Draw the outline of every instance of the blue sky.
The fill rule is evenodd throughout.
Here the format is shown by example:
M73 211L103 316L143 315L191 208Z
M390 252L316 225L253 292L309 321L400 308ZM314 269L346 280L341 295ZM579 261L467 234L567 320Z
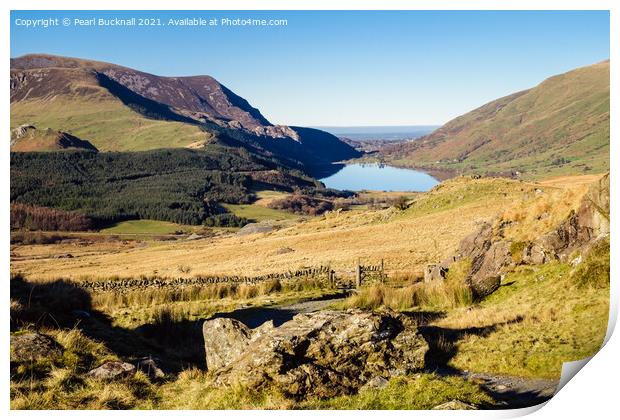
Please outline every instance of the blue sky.
M441 124L491 100L536 85L549 76L609 58L609 13L605 11L300 11L178 11L130 12L96 11L81 12L59 11L48 12L14 11L11 15L11 57L39 52L108 61L155 74L172 76L209 74L246 99L274 123L294 125L322 125L339 126ZM287 19L289 25L277 27L85 27L63 26L34 29L16 25L16 19L35 19L44 17L73 18L146 17L167 20L186 17Z

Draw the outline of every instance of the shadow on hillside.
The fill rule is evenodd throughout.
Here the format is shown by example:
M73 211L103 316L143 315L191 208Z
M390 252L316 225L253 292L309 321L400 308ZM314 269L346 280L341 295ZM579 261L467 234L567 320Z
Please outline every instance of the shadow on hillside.
M426 328L425 326L429 323L445 317L447 312L439 311L406 311L401 313L412 319L422 328Z
M273 321L273 325L277 327L292 319L298 313L292 310L275 308L244 308L228 313L217 313L211 318L231 318L241 322L252 329L257 327L268 321Z
M420 331L429 345L429 350L426 355L425 360L426 369L430 371L441 371L447 373L451 371L455 373L460 372L449 366L449 363L456 354L458 350L458 342L465 337L474 335L480 337L486 337L497 330L501 326L517 323L523 320L522 316L518 316L511 320L482 327L474 327L459 329L455 329L432 326L421 326Z
M93 308L90 293L62 279L47 283L31 283L19 276L13 276L10 283L11 310L10 315L10 330L49 328L68 329L77 328L87 337L103 343L113 353L126 360L131 361L150 356L162 360L161 366L166 372L175 373L190 366L204 367L205 363L201 323L197 321L175 322L164 317L156 323L143 325L134 329L125 328L114 325L109 317Z
M521 322L524 318L519 316L505 322L497 323L483 327L456 329L425 325L420 327L420 331L429 345L429 350L425 356L425 370L443 376L459 376L478 383L482 389L498 403L483 408L493 408L498 409L527 407L539 404L548 400L553 393L548 390L554 386L554 381L537 381L541 384L522 384L529 381L514 378L472 373L460 370L450 366L450 362L457 353L459 341L468 336L487 337L500 327ZM432 317L421 323L433 321ZM520 381L524 383L514 384Z

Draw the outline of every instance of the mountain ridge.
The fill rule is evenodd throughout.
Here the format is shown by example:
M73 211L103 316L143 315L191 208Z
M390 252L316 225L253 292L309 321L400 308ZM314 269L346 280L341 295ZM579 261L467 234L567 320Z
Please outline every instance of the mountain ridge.
M11 128L27 123L73 133L78 137L89 138L100 151L133 151L172 147L200 147L211 142L219 142L257 148L267 155L278 155L295 167L295 161L308 166L357 157L361 154L334 136L325 132L272 124L248 102L212 77L207 75L178 77L158 76L110 63L44 54L31 54L11 59Z

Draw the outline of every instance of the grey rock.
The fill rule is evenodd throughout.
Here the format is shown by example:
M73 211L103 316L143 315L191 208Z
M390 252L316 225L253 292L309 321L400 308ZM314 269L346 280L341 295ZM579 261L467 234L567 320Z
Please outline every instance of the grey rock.
M249 223L242 227L237 233L238 236L242 236L260 233L268 233L274 231L274 226L267 224L253 223Z
M136 367L132 364L124 362L115 361L111 361L105 363L98 367L88 372L86 376L91 378L107 380L118 379L123 378L134 375L136 372Z
M424 275L424 282L430 282L438 280L444 280L446 277L449 270L450 265L457 260L456 256L452 256L437 264L431 264L427 265Z
M195 233L192 233L185 239L189 241L201 239L204 237Z
M205 321L203 325L203 333L205 344L205 350L207 369L212 371L226 366L241 355L247 348L252 337L252 332L246 325L236 320L229 318L218 318Z
M370 380L360 388L360 391L362 391L370 389L381 389L387 386L389 382L386 378L380 376L376 376L378 377L375 377Z
M269 386L275 387L291 398L299 399L314 396L322 398L353 393L370 381L378 377L387 378L419 371L424 368L424 357L429 347L419 332L415 321L401 314L389 312L349 311L323 311L297 315L291 320L276 328L266 323L253 331L238 321L221 319L205 321L203 328L208 367L213 372L215 385L222 386L240 383L254 389Z
M478 410L475 406L468 404L458 400L452 400L445 403L436 406L431 409L433 410Z
M510 252L510 243L502 240L498 241L494 239L492 226L488 223L483 223L478 230L467 236L461 241L459 247L458 258L467 258L471 260L471 268L466 280L475 296L479 298L484 297L494 292L500 285L501 281L501 277L508 269L514 265Z
M32 361L44 358L53 358L62 355L62 348L55 340L48 336L37 332L29 332L31 333L12 334L10 337L10 357L11 361L22 362Z

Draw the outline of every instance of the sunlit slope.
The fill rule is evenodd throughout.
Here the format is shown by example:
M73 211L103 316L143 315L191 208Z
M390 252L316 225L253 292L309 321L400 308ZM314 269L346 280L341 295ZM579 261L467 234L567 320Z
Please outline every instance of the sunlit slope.
M73 245L25 246L13 250L12 269L32 278L54 278L61 275L77 278L84 276L129 276L148 275L154 272L164 276L186 276L178 267L191 267L191 275L206 274L227 274L254 275L286 271L305 266L331 265L339 275L352 275L357 257L366 263L377 263L384 258L389 275L421 275L427 263L443 260L455 251L461 238L473 231L482 220L487 220L524 199L536 197L535 189L542 185L502 179L473 179L465 177L448 181L430 192L419 195L409 209L402 211L394 209L335 212L292 225L280 222L281 228L272 232L241 236L232 233L191 241L155 242L144 245L121 246L114 243L97 243L76 249ZM545 196L558 188L546 183ZM74 255L72 259L54 258L67 253Z
M168 147L183 147L208 138L208 134L195 125L180 122L149 119L134 111L98 84L96 77L80 69L53 69L36 76L41 79L33 89L48 89L48 92L30 92L29 96L12 103L10 111L12 129L23 124L31 124L40 129L50 128L54 130L64 131L91 142L101 151L130 151L147 150Z
M610 111L609 86L610 62L606 61L549 78L532 89L516 93L489 103L451 121L421 140L409 143L404 146L389 148L386 152L387 159L401 164L449 168L458 171L483 173L520 171L528 178L538 178L554 175L603 172L609 170L609 115Z

